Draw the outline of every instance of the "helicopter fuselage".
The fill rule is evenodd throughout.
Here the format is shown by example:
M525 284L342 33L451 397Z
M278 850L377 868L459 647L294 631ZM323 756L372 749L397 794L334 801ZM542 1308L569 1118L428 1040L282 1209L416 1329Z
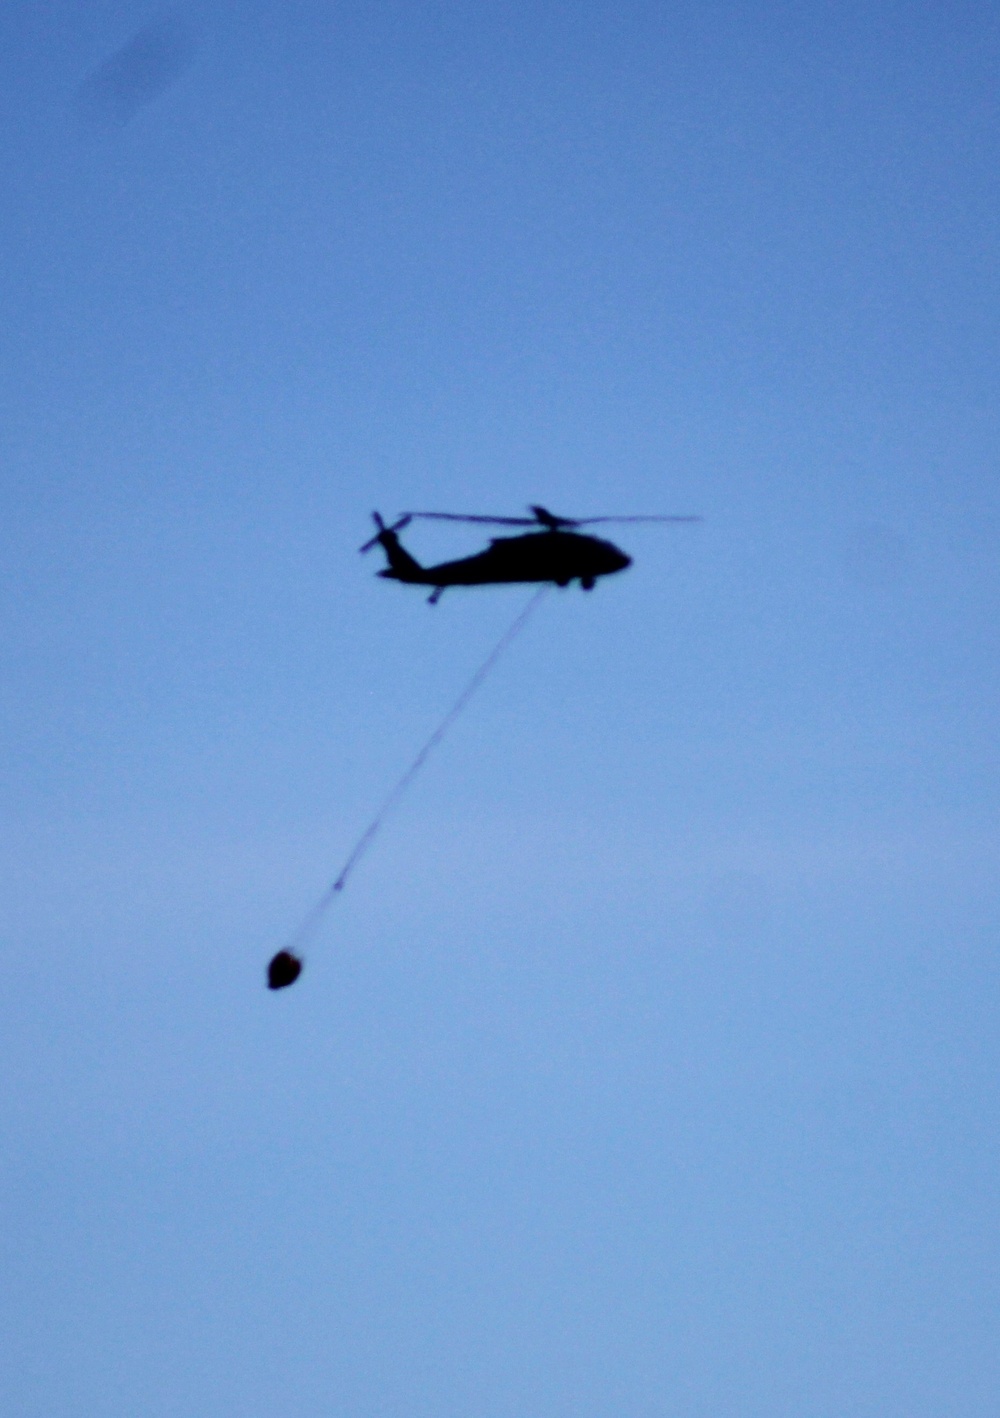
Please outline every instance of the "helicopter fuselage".
M424 568L403 549L395 532L385 529L377 537L386 553L390 565L378 573L382 577L409 584L432 586L435 590L434 600L446 587L500 584L550 582L562 587L577 579L585 590L591 590L597 578L623 570L631 564L631 558L610 542L593 536L555 529L492 539L486 549L472 556Z

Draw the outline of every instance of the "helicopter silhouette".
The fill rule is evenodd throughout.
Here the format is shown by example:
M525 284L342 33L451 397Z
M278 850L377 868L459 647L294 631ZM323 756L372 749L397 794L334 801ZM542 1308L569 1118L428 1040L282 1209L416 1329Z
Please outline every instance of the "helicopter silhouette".
M447 587L521 583L550 582L562 588L578 579L582 590L591 591L599 577L622 571L631 564L631 558L613 543L573 529L599 523L637 523L641 522L684 523L701 521L698 516L635 516L574 519L558 516L538 504L529 506L532 517L506 517L430 512L405 512L389 527L377 512L372 513L377 533L359 549L363 554L380 544L389 564L377 575L403 583L433 587L428 604L436 604ZM400 543L398 533L416 518L523 527L533 529L516 536L493 538L483 552L424 568Z

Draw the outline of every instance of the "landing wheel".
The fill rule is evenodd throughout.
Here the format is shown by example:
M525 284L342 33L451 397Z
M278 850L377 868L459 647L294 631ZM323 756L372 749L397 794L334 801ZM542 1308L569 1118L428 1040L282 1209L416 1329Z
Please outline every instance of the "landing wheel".
M590 592L594 588L595 580L593 577L583 577L580 582L582 590Z
M557 580L555 584L561 589L565 589L569 583L564 579L560 579L562 580Z

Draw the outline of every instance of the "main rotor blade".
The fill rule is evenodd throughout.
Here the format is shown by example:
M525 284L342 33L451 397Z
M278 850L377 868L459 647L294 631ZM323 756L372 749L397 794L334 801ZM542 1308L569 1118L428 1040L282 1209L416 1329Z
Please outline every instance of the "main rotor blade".
M537 518L455 514L439 512L413 511L402 515L413 518L456 521L474 523L519 526L536 526Z
M699 515L662 515L606 516L578 519L559 516L539 507L533 507L534 517L511 517L484 515L458 514L427 511L415 511L402 514L406 518L455 521L469 523L512 526L545 527L552 530L605 523L691 523L703 521Z
M595 517L573 520L572 525L577 526L590 525L602 523L693 523L700 522L704 519L699 515L641 515L637 516L615 516Z

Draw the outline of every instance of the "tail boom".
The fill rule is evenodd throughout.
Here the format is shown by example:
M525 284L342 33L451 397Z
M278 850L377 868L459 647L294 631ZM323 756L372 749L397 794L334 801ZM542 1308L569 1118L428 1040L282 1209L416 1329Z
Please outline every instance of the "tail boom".
M386 553L388 566L377 573L381 577L411 584L430 584L424 569L400 544L396 534L387 531L380 534L379 541Z

